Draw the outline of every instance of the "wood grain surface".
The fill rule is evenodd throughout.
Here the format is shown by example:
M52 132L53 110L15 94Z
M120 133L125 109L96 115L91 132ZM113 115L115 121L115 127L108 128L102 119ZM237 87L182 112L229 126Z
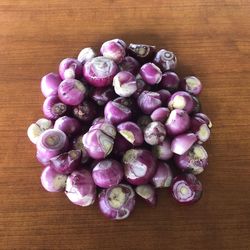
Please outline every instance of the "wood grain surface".
M250 113L250 0L191 0L187 1L169 0L149 0L88 1L40 0L0 0L0 142L0 249L104 249L126 250L130 249L157 250L173 249L177 250L230 249L245 250L250 249ZM168 48L176 53L179 60L178 71L181 76L194 74L200 78L205 85L201 98L204 110L213 120L212 138L206 145L209 155L209 168L199 177L204 187L204 195L200 202L192 206L186 207L179 206L169 195L167 190L160 190L157 208L150 208L142 201L138 201L134 213L125 221L109 221L101 215L96 204L92 207L82 208L74 205L67 200L63 193L53 194L44 191L40 184L40 176L41 168L35 158L35 149L25 135L28 125L42 116L41 107L43 100L40 90L40 78L48 72L57 71L58 64L64 57L75 57L81 48L88 46L100 47L101 42L118 36L129 42L141 42L153 44L160 48Z

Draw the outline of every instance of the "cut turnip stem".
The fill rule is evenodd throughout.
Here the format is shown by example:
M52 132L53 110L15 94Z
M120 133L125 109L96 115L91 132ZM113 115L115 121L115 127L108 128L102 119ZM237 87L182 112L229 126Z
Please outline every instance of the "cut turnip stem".
M119 125L118 124L129 120L132 114L131 110L129 108L114 101L109 101L106 105L104 111L105 119L115 125Z
M54 157L66 151L69 143L66 134L60 130L56 129L48 129L41 134L38 140L36 145L37 147L37 156L40 162L41 161L45 164L53 157Z
M147 83L151 85L153 85L157 84L161 81L162 77L162 73L160 69L153 63L147 63L143 65L140 70L140 74L143 80Z
M71 58L67 58L62 61L61 62L59 66L59 73L62 79L80 79L82 76L82 67L81 62L78 61L78 60Z
M203 172L206 167L207 167L208 163L208 155L206 151L201 145L195 144L189 151L182 155L175 155L174 158L175 164L183 171L189 172L193 174L197 175Z
M130 215L134 208L135 204L135 194L132 188L128 185L122 184L106 189L103 189L99 195L99 207L102 213L108 218L114 220L120 220L125 219Z
M150 145L157 145L163 142L166 136L166 131L165 127L162 123L155 121L150 123L149 123L144 130L144 138L145 142L149 144Z
M202 186L201 182L197 179L195 175L191 174L184 174L174 178L174 179L171 186L171 191L174 199L178 202L182 204L190 204L194 203L200 199L202 194Z
M118 132L128 141L133 145L135 146L139 146L142 145L144 140L143 133L140 127L136 124L132 122L126 122L119 124L117 127Z
M71 136L77 134L81 131L81 127L82 127L79 121L74 118L68 116L64 116L59 118L55 121L54 128L57 129L58 129L64 132L66 135Z
M97 114L97 106L94 102L87 100L89 101L84 101L82 102L78 105L74 107L73 112L74 116L80 120L84 122L89 123L93 121L96 118Z
M136 44L131 43L128 47L128 53L132 56L136 58L139 62L144 63L148 62L152 60L155 54L156 48L157 47L149 45L141 44Z
M115 76L118 71L118 67L114 61L110 59L101 56L93 58L89 61L86 62L83 66L83 71L84 77L89 84L96 87L105 87L112 84L113 77Z
M59 86L58 89L58 96L61 101L66 104L74 106L80 104L84 99L86 95L86 88L83 83L75 79L67 79L63 81L62 81Z
M161 107L157 109L153 111L153 112L150 117L152 117L150 118L154 121L158 121L162 123L165 123L170 113L170 110L169 109L164 107Z
M180 85L183 90L191 94L195 95L199 95L202 89L202 84L200 80L197 77L193 76L188 76L181 80Z
M46 75L41 79L41 90L44 96L46 97L50 96L57 95L58 87L62 80L58 73L50 73Z
M64 191L66 183L67 177L67 175L61 174L57 172L53 169L51 167L47 166L47 167L43 169L41 176L41 182L43 187L49 192L57 192Z
M128 97L132 95L136 92L137 88L137 85L135 76L131 73L127 71L122 71L118 73L117 73L115 77L113 79L113 83L114 89L116 94L122 97Z
M174 53L170 51L164 50L166 49L161 49L161 50L157 52L155 57L154 59L154 63L156 63L163 71L174 70L176 67L177 63L177 59Z
M103 43L100 49L100 53L105 57L114 61L117 63L118 63L122 62L126 54L126 52L124 46L119 42L117 41L121 39L112 39L114 40L110 40Z
M177 91L178 87L179 89L179 84L180 80L178 76L175 72L167 71L169 72L164 72L162 76L162 81L161 79L160 85L162 88L167 90L171 92L171 93Z
M194 117L198 117L205 121L208 126L208 128L210 128L211 130L212 126L212 123L210 119L209 120L208 116L203 113L196 113L194 116Z
M171 151L176 154L181 155L187 152L197 140L197 136L195 134L191 133L187 133L187 134L178 135L178 136L174 138L171 144Z
M176 109L172 110L165 124L167 132L167 134L171 136L175 136L181 134L185 132L189 129L190 125L190 118L186 111L179 109Z
M173 152L171 150L171 144L169 140L167 139L166 138L163 142L157 145L155 145L152 147L152 151L154 155L157 159L164 160L168 160L172 158L173 154Z
M193 117L191 120L191 131L197 135L200 144L201 143L205 142L209 139L210 135L210 129L208 127L207 123L202 119L198 117Z
M99 129L95 129L88 132L83 136L83 143L84 147L88 153L89 156L94 159L99 160L106 158L111 152L112 151L114 142L113 138L112 138L103 132Z
M131 149L127 151L126 152L123 157L123 162L124 166L125 176L128 182L134 185L139 185L146 184L150 181L154 174L156 169L156 160L150 151L142 149Z
M108 188L119 184L121 181L123 177L123 169L121 164L117 161L110 159L106 159L108 160L99 161L101 162L97 163L93 169L92 174L93 179L96 185L102 188Z
M140 66L139 62L137 60L130 56L128 56L123 59L123 60L119 65L119 67L121 71L127 71L133 74L134 75L136 75L138 73Z
M66 113L67 109L67 105L60 101L58 97L56 96L50 96L46 98L43 104L43 112L45 117L49 119L53 119L53 120L57 119L61 116L62 116Z
M191 95L188 93L184 91L176 91L170 98L170 100L168 106L171 110L174 109L180 109L185 110L188 114L192 112L195 106L194 101Z
M135 188L136 193L142 198L147 201L150 205L155 206L156 204L157 199L156 198L156 193L154 187L149 184L144 184L146 185L140 185Z
M150 91L143 91L139 96L137 100L137 104L144 114L150 115L154 110L160 107L161 107L162 103L161 101L161 97L159 93Z
M65 193L71 202L77 205L85 207L90 205L93 204L96 198L96 187L91 175L86 169L82 169L82 170L72 172L67 178L66 187Z
M88 47L89 48L85 48L81 50L77 58L78 61L82 63L82 65L84 64L88 61L92 59L97 56L97 54L93 49Z
M70 150L69 152L63 153L50 159L49 164L49 166L59 173L64 174L69 174L73 172L80 164L81 160L81 150Z
M27 133L28 137L32 143L36 144L40 135L46 130L53 128L53 124L50 120L43 118L40 119L36 121L37 122L31 124L28 128Z
M173 174L171 169L169 165L166 163L162 161L157 161L157 169L155 174L152 179L152 182L156 188L163 188L168 187L171 185L173 177Z

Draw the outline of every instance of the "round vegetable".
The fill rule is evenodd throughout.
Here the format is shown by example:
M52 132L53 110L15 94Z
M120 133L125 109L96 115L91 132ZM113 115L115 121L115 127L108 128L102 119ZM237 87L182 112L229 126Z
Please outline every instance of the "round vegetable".
M197 77L193 76L188 76L181 80L180 85L183 90L190 93L191 94L195 95L199 95L202 90L202 86L201 82Z
M163 124L159 122L154 121L154 122L149 123L144 130L144 139L146 142L147 143L151 145L157 145L163 142L166 136L166 130Z
M171 144L171 151L176 154L181 155L187 152L197 140L197 136L195 134L191 133L187 133L187 134L178 135L178 136L174 138Z
M145 185L140 185L135 188L136 193L142 198L147 201L149 205L155 206L156 204L156 193L154 187L149 184L143 184Z
M46 97L54 95L58 95L57 94L58 87L62 80L58 73L50 73L46 75L41 79L41 88L42 94Z
M156 160L150 151L143 149L131 149L127 151L126 152L123 157L123 162L124 166L125 176L128 182L134 185L139 185L146 184L150 181L154 174L156 169Z
M81 50L77 58L78 61L82 63L82 65L86 63L88 61L92 59L97 56L96 52L91 48L87 47L89 48L85 48Z
M176 67L177 63L177 59L174 53L170 51L164 50L166 49L161 49L161 50L157 52L154 59L154 63L155 63L164 71L170 70L174 70Z
M119 220L126 219L130 214L133 210L135 205L135 194L132 188L128 185L123 184L119 184L119 185L111 187L107 189L103 189L99 195L99 207L101 211L104 215L110 219L115 220Z
M149 84L152 85L158 84L161 81L162 77L162 73L160 69L155 64L151 63L147 63L143 65L140 70L140 74L143 80Z
M80 132L81 130L81 125L79 121L74 118L68 116L64 116L59 118L55 121L54 128L57 129L58 129L62 131L67 135L69 136L74 135Z
M179 87L180 80L178 76L175 72L167 71L169 72L164 72L162 76L162 79L160 83L160 86L165 89L170 91L171 92L177 91L177 90Z
M77 60L72 58L67 58L62 61L61 62L59 66L59 73L61 78L64 79L80 79L82 75L82 67L81 63Z
M123 177L123 169L120 163L116 161L111 159L106 159L108 160L99 161L101 162L97 163L93 169L92 174L93 179L96 185L103 188L108 188L119 184L121 181Z

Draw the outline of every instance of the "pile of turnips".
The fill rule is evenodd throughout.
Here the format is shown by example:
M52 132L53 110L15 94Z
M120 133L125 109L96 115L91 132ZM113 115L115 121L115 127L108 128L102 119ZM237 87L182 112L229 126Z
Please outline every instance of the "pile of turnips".
M64 191L69 200L78 206L90 206L97 199L102 213L109 218L115 220L127 218L133 210L135 206L136 195L152 205L156 205L156 188L169 188L174 199L182 204L190 204L199 200L202 193L202 185L196 176L204 171L208 163L208 155L202 144L209 139L212 124L209 118L201 112L200 102L198 98L202 88L201 81L194 76L188 76L181 79L174 71L176 67L177 61L175 54L164 49L156 50L155 46L140 44L126 44L122 39L113 39L102 44L99 53L91 48L84 48L79 54L77 58L66 58L60 62L58 73L50 73L44 76L41 81L41 90L46 99L43 104L44 117L29 126L27 134L30 140L36 145L37 151L36 156L39 162L44 166L41 176L41 184L48 192L55 192Z

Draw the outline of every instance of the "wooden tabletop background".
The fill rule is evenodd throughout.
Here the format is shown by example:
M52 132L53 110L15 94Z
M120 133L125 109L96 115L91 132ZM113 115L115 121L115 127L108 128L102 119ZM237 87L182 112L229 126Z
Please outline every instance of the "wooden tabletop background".
M250 99L250 2L246 0L188 0L160 0L79 1L49 0L0 0L0 181L0 249L103 249L120 250L141 249L145 250L186 249L204 250L229 249L246 250L250 248ZM154 44L159 48L166 48L175 52L179 59L178 72L182 76L195 74L203 81L204 88L201 98L204 110L213 120L212 138L206 145L209 155L209 168L199 177L204 187L204 195L200 202L192 206L186 207L179 206L169 195L166 189L159 191L159 201L156 208L150 208L142 201L138 201L134 212L126 221L109 221L100 214L96 205L84 208L73 205L62 193L54 194L44 191L40 184L40 176L41 168L35 158L35 148L25 136L28 125L42 116L41 107L43 100L40 90L40 79L46 73L57 70L58 64L63 58L76 56L79 50L87 46L99 47L103 41L118 37L122 38L129 42L140 42Z

